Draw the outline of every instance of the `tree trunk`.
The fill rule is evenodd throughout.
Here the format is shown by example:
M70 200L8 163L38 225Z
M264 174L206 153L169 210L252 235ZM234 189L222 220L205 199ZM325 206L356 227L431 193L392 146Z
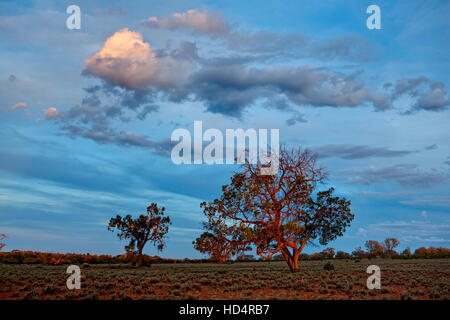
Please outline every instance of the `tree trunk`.
M282 250L282 253L291 271L292 272L296 272L299 270L298 261L300 253L300 251L296 249L295 248L293 254L290 253L288 248L286 247L285 246Z
M142 267L143 263L143 257L142 253L143 249L143 246L139 246L138 249L138 258L137 256L138 267Z

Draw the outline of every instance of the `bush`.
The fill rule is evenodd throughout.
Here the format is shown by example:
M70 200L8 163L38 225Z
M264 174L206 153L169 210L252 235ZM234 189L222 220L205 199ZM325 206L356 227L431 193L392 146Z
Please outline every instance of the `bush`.
M327 262L323 267L324 270L331 271L335 269L333 264L331 262Z

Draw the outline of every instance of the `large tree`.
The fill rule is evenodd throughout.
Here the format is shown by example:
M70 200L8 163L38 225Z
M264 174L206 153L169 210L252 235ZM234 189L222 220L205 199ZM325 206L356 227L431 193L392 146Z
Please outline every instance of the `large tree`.
M285 146L281 146L278 157L279 171L271 175L260 175L262 164L254 164L247 161L242 165L241 170L232 176L231 183L222 187L222 195L213 201L200 203L208 220L204 225L207 233L202 235L197 241L202 238L214 239L220 246L228 248L228 252L247 250L249 246L255 247L258 256L268 259L280 252L293 272L298 270L298 262L300 254L307 243L317 238L320 244L324 245L342 235L354 216L350 211L350 202L343 198L333 196L333 188L323 191L316 190L319 183L324 182L325 174L324 169L316 165L316 157L307 150L297 149L288 150Z
M171 224L170 217L164 215L165 211L165 207L158 208L156 202L147 207L147 215L141 215L136 219L132 219L131 214L121 218L118 214L115 218L111 218L107 229L113 232L115 228L118 231L117 236L121 239L131 240L125 248L128 253L131 253L137 256L137 261L139 266L142 266L143 262L143 255L142 253L145 245L149 241L155 245L159 251L162 251L165 245L164 238L168 231L169 225Z

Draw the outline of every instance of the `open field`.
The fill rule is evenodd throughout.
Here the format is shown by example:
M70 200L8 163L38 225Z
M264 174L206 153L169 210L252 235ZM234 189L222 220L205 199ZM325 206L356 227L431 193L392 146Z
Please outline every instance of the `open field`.
M285 262L244 262L220 265L208 263L200 264L183 263L171 264L156 264L141 269L116 265L101 265L81 266L82 282L80 290L70 290L66 289L67 266L33 265L0 265L0 299L303 299L449 299L450 277L450 259L379 260L363 260L359 262L354 260L332 260L335 271L326 271L322 268L327 261L300 261L300 272L294 274L290 272ZM381 269L381 290L366 289L367 274L365 269L372 264L378 265Z

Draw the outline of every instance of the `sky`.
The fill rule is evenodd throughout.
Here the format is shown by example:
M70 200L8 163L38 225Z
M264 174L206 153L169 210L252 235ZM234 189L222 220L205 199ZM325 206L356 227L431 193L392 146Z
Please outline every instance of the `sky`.
M328 185L335 187L337 194L351 200L355 218L346 233L327 246L350 252L370 239L399 238L401 248L426 246L449 247L450 237L450 96L448 92L450 84L450 4L446 1L274 1L106 1L1 1L0 9L0 232L8 235L5 249L108 254L121 254L126 243L107 230L108 220L117 214L139 216L152 201L165 208L172 220L165 250L161 253L148 244L145 254L176 258L201 258L201 254L193 250L192 241L202 233L201 223L204 219L199 203L215 199L238 167L234 165L175 165L171 159L171 134L177 127L193 131L194 121L201 120L204 128L229 129L279 129L281 142L290 147L308 148L317 153L320 164L329 169ZM366 8L373 3L381 9L381 29L368 29ZM81 29L68 29L66 8L75 3L81 10ZM317 252L323 248L310 246L304 252Z

